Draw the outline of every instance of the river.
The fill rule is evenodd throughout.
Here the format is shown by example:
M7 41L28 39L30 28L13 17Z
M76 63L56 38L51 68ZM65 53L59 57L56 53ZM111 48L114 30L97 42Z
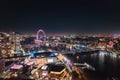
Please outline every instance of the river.
M112 53L105 51L100 51L96 52L88 52L84 54L79 53L72 55L74 54L66 54L64 55L74 63L75 62L79 63L83 63L85 62L91 65L95 68L95 71L89 70L87 69L83 70L85 74L89 79L90 80L120 80L120 56L115 54L116 53Z

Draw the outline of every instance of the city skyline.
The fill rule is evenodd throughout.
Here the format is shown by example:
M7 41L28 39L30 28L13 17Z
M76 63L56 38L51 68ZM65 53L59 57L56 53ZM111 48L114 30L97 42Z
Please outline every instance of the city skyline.
M119 22L120 20L120 15L119 9L120 7L118 3L114 1L110 0L104 0L98 1L94 0L88 1L90 0L82 1L47 1L38 1L28 0L24 1L8 0L4 0L6 1L1 1L0 6L0 12L1 10L0 17L0 31L15 31L31 33L35 33L38 29L42 29L49 33L110 33L119 32L120 28L119 26L120 26Z

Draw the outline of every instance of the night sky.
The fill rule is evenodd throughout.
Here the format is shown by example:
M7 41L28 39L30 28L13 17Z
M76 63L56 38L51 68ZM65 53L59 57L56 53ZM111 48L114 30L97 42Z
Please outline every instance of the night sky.
M51 33L63 33L61 32L70 33L97 33L101 32L108 33L116 32L120 32L120 3L116 1L120 1L118 0L77 0L79 1L72 0L74 1L66 0L68 1L62 0L64 1L58 0L1 0L0 3L0 31L16 31L30 33L37 33L35 32L39 29L44 29L46 32Z

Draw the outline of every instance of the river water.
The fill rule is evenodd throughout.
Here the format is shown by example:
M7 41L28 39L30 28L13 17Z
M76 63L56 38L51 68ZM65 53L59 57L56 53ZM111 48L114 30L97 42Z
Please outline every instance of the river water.
M91 65L95 68L95 71L89 70L87 69L83 70L85 74L89 79L90 80L120 80L120 56L115 54L116 53L112 53L105 51L101 51L97 52L94 52L90 53L92 52L88 52L86 53L81 55L81 53L73 54L75 55L70 54L66 54L66 56L67 58L72 60L73 62L82 63L86 62L87 63Z

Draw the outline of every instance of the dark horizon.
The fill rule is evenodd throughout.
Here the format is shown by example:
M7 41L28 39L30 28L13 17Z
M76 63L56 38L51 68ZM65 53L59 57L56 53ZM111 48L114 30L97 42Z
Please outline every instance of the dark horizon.
M25 33L35 33L38 29L42 29L49 33L115 33L120 31L120 13L119 9L120 7L119 2L114 1L110 0L99 0L101 1L96 0L74 1L59 1L61 0L54 1L56 0L50 1L48 0L44 1L24 0L26 1L20 0L21 1L15 0L5 0L0 2L0 31L17 31Z

